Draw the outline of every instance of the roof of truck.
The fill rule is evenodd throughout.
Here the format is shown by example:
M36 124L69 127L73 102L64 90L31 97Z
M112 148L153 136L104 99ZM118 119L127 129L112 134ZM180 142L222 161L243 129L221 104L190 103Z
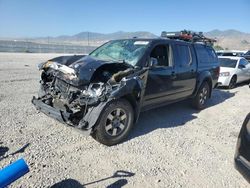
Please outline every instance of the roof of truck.
M163 37L159 37L157 38L137 38L121 39L115 39L110 41L114 41L125 40L142 41L156 42L159 41L157 42L162 41L168 41L172 42L189 44L189 45L191 44L206 45L205 43L197 42L193 42L187 41L176 39L171 39Z

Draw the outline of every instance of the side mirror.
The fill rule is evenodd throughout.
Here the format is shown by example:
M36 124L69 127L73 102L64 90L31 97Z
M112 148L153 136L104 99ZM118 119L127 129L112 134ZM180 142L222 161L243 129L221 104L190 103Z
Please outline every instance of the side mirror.
M154 67L154 66L158 65L158 60L156 58L150 57L149 67L150 65L150 67Z
M246 66L244 65L239 65L240 70L241 69L246 68Z

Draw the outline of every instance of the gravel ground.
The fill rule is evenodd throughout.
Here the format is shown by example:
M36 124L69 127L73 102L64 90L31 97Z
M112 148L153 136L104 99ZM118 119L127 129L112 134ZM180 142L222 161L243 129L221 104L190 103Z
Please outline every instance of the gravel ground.
M108 147L100 144L90 137L85 136L78 132L36 111L30 102L33 95L37 93L39 85L39 73L36 67L37 63L56 56L58 54L34 54L0 53L0 144L1 148L0 157L0 168L1 168L22 157L26 160L30 167L30 172L19 180L10 187L120 187L124 185L128 187L245 187L249 186L234 168L233 159L238 132L245 117L250 110L250 90L247 85L243 84L232 90L215 89L208 106L205 110L198 112L192 109L187 101L142 113L139 120L127 141L116 146ZM6 156L18 150L16 154Z

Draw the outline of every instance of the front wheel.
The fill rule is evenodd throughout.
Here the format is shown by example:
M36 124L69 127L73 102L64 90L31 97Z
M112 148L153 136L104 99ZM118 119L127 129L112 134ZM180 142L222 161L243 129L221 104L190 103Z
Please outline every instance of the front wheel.
M134 115L132 107L128 101L124 99L121 99L110 102L108 105L102 112L95 130L92 136L99 142L105 145L110 146L117 144L123 141L128 135L130 131L133 126L133 123Z
M237 81L237 77L234 75L231 79L229 84L228 89L232 89L235 88Z
M199 89L195 97L192 102L193 106L197 109L199 110L204 109L207 101L209 97L210 92L210 88L208 83L206 82L204 82Z

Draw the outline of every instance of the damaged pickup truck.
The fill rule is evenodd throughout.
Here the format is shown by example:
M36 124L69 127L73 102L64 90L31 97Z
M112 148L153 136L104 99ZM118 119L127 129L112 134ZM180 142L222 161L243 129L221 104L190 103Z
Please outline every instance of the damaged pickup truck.
M55 119L63 123L76 128L92 136L101 143L109 146L122 142L127 136L133 126L136 122L141 111L143 111L192 97L193 104L196 108L201 109L205 107L207 99L211 96L211 92L217 81L219 74L219 66L216 54L211 46L202 44L162 38L154 39L138 39L134 39L116 40L110 41L98 48L88 55L68 56L57 57L39 65L41 72L40 90L37 98L33 97L32 102L38 110Z

